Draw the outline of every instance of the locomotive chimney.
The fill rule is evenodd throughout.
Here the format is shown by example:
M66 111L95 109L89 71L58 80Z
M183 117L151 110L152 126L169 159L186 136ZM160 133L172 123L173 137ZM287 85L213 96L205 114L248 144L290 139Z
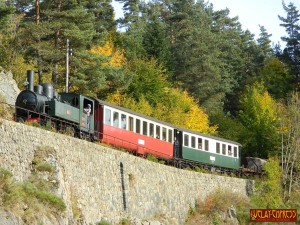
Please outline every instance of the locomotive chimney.
M30 70L27 70L27 80L28 84L27 86L27 90L34 91L34 71Z

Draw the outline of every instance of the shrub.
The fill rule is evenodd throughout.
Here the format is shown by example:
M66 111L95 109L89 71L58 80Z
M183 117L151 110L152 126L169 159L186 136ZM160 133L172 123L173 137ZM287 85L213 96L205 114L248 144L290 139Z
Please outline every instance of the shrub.
M233 205L236 210L237 218L241 224L246 224L249 220L249 209L252 208L249 201L241 196L237 193L235 193L230 190L223 190L219 189L211 193L206 197L204 201L198 200L197 204L195 209L191 208L188 215L188 220L192 220L197 215L202 214L206 216L204 217L210 218L212 224L220 224L220 213L227 213L228 209Z
M103 219L101 221L96 224L97 225L111 225L111 223Z
M126 218L122 218L120 222L119 221L119 225L131 225L131 224L130 220Z
M264 167L266 174L263 178L256 181L256 192L252 198L251 199L254 204L261 208L279 208L283 207L283 202L282 195L283 197L282 182L282 175L279 160L274 158L269 158L267 163L264 166Z
M150 154L147 155L147 160L158 163L159 161L154 155Z

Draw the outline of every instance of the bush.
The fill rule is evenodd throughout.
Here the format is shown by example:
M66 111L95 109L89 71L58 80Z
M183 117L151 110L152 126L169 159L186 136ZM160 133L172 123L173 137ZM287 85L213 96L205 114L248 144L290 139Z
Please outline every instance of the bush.
M208 219L207 223L218 224L223 224L220 222L221 218L220 215L227 214L229 208L233 206L236 210L237 218L240 224L246 224L249 220L249 209L252 208L249 201L241 196L237 193L235 193L230 190L222 190L220 189L213 192L206 197L204 201L200 200L199 199L196 205L196 208L190 208L187 220L188 224L194 224L190 223L194 218L198 219L203 217Z
M147 156L147 160L158 163L159 161L154 155L148 154Z
M119 225L131 225L131 224L130 220L126 218L122 218L120 222L119 221Z
M282 195L283 197L282 182L282 177L280 165L280 161L277 159L273 158L269 158L267 162L264 166L264 171L265 169L266 174L263 178L256 181L256 192L252 198L251 197L252 202L260 208L279 208L283 207L283 202Z
M111 223L107 221L102 219L101 221L96 224L97 225L111 225Z

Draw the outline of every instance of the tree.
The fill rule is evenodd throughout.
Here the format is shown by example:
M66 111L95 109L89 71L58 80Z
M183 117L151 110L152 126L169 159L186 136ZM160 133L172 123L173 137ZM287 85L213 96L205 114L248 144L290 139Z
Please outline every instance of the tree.
M103 62L108 60L106 56L97 54L93 54L90 50L94 45L104 44L106 39L107 32L104 31L112 28L113 24L103 23L104 11L107 17L112 18L113 12L107 5L107 1L101 0L90 2L92 1L66 2L61 0L57 2L45 1L39 2L40 14L39 25L36 20L32 20L32 15L37 16L35 8L30 7L25 10L25 18L23 22L23 31L21 35L23 43L22 43L26 50L25 55L28 61L36 61L39 69L52 77L52 81L58 90L64 87L64 79L65 65L66 43L68 38L70 41L70 45L73 50L73 56L70 60L70 90L77 90L81 93L96 95L102 90L106 88L111 78L117 76L117 72L111 68L103 67ZM40 82L43 82L43 77L40 77Z
M283 190L282 189L282 181L281 183L282 172L280 166L280 160L278 160L278 159L273 157L268 159L267 163L264 165L264 169L266 173L266 177L265 175L261 180L257 182L256 192L252 199L257 205L260 208L266 208L270 209L275 208L280 208L283 206L282 195Z
M285 42L286 42L286 47L283 54L285 61L291 68L291 74L293 75L294 79L293 78L293 83L297 91L300 87L299 85L300 79L300 29L299 20L300 16L299 11L293 3L289 3L287 7L284 2L285 1L282 2L284 10L288 13L287 14L286 18L283 17L278 15L279 19L283 22L279 25L284 27L288 35L284 37L280 38Z
M276 99L283 99L287 97L288 95L292 90L291 81L291 77L288 72L286 65L277 58L273 58L265 64L265 65L262 72L262 79L261 79L269 93Z
M284 190L284 198L286 201L290 200L293 188L295 187L300 188L299 184L300 178L300 128L300 101L299 94L296 92L291 95L291 97L289 100L285 111L282 110L281 126L282 144L282 154L281 152L282 157L281 161L282 161L282 174Z
M0 56L1 54L0 61L0 66L1 66L7 69L11 69L12 67L12 63L15 57L17 52L15 48L14 48L16 36L16 32L18 25L17 26L19 19L20 21L20 16L16 14L15 13L15 7L11 4L8 2L1 0L0 3Z
M243 149L245 154L250 156L257 157L266 158L270 156L275 155L279 152L278 146L280 146L278 121L276 111L276 105L274 101L262 84L257 83L253 86L248 86L241 100L242 110L239 115L240 119L246 130L243 139L247 142L243 144Z
M132 75L131 80L129 86L123 91L135 100L138 101L142 95L148 101L151 106L155 107L159 103L160 103L163 97L165 92L165 88L169 86L169 84L167 81L167 76L165 70L162 65L158 64L158 63L155 59L151 59L146 61L141 59L137 59L131 61L129 65L129 69Z
M273 56L273 52L270 43L271 45L271 41L270 38L272 35L273 34L268 34L267 31L264 26L259 26L260 28L260 32L258 40L257 38L258 45L262 52L262 56L264 59L264 61L269 58Z

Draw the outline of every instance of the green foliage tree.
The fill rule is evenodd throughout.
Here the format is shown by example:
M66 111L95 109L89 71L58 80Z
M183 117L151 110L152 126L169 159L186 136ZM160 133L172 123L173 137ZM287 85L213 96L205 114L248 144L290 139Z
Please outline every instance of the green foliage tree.
M264 85L270 94L276 99L282 99L286 98L288 94L292 91L291 80L291 76L290 76L286 67L284 63L282 63L278 58L274 58L270 60L265 64L265 65L262 72L262 81Z
M210 119L210 123L213 125L217 126L216 135L227 139L232 140L239 142L243 142L242 135L240 134L246 133L245 128L240 121L236 118L232 116L221 111L220 111L209 117L211 118Z
M254 87L247 87L245 92L241 100L242 110L239 115L240 119L246 130L243 137L245 141L243 149L246 155L255 156L263 158L267 158L269 156L277 154L280 141L278 122L276 111L276 106L275 102L266 90L262 84L256 83Z
M281 208L283 205L282 196L283 192L282 187L282 172L280 166L280 160L279 160L275 158L269 158L267 163L264 165L264 169L266 173L266 175L264 178L257 182L257 189L255 195L250 199L260 208Z
M288 7L283 0L282 5L283 3L283 9L287 12L286 17L278 16L282 23L279 25L284 27L287 33L287 36L281 38L286 44L282 57L289 66L290 64L291 71L291 75L293 75L293 79L292 83L296 86L295 87L297 91L299 89L300 65L300 23L299 25L300 14L296 7L293 3L289 3Z
M268 34L267 31L264 26L258 26L260 27L260 31L259 38L257 40L258 45L262 52L262 56L264 59L264 60L269 58L273 56L273 51L271 47L271 42L270 38L272 35L273 34Z
M52 78L52 82L56 84L56 88L62 89L65 80L63 75L65 72L65 64L66 44L68 38L70 41L70 48L73 49L73 56L70 61L70 89L90 95L97 95L96 93L106 88L110 78L116 76L116 72L112 71L111 68L103 67L103 62L108 61L107 57L97 54L93 54L90 50L94 44L104 44L108 30L111 29L114 23L108 24L112 19L108 20L104 23L104 17L113 18L113 12L107 1L100 1L63 2L65 1L52 2L46 1L40 2L39 6L40 12L38 12L37 7L30 7L25 12L25 18L23 22L23 31L20 35L23 41L23 45L26 49L25 54L28 61L35 61L39 72L39 83L43 82L42 71ZM38 23L36 19L31 19L39 17Z
M16 35L15 35L18 24L17 26L19 19L20 21L20 16L17 14L15 14L15 7L10 2L1 0L0 3L0 56L1 54L0 61L0 66L1 66L6 69L10 69L12 68L12 64L15 58L16 58L17 52L15 48L14 49Z
M146 100L151 104L149 105L156 106L160 102L165 92L165 88L169 85L166 78L167 78L165 70L162 66L158 64L156 60L152 59L148 61L137 59L130 62L129 68L133 75L130 83L128 87L125 92L126 93L135 100L139 100L141 96L144 96Z

